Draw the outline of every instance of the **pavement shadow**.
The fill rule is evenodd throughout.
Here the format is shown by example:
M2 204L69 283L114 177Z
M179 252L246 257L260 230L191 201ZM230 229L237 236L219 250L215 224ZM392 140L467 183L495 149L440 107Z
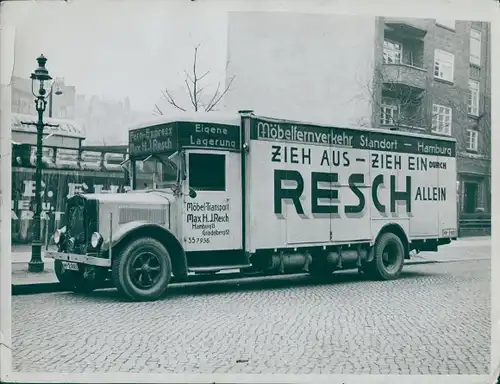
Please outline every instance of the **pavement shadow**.
M267 291L293 287L309 287L342 284L357 284L361 283L384 284L391 284L391 282L376 281L368 279L365 275L359 274L355 271L345 271L333 274L331 278L322 280L318 280L309 275L286 275L262 277L251 277L227 279L219 281L211 281L188 283L179 283L169 286L166 295L160 300L166 300L183 297L189 295L208 295L267 290ZM66 294L85 297L98 301L128 301L120 295L116 289L95 290L92 294L80 295L73 293ZM436 275L437 273L426 272L410 270L404 270L398 279L414 279L428 277Z

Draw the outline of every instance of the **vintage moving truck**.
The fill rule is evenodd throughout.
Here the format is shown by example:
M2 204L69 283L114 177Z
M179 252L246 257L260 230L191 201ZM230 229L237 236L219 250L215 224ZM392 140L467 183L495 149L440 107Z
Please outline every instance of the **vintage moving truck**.
M457 234L456 173L456 142L453 138L412 134L376 129L338 128L258 116L248 110L231 116L209 113L184 114L177 119L161 119L130 130L128 168L132 190L126 193L79 194L69 199L66 208L66 225L52 236L59 249L46 255L55 259L56 276L67 288L76 291L89 291L98 287L108 278L121 293L133 300L155 300L163 295L171 281L186 281L193 273L214 274L223 270L237 270L241 274L260 274L307 273L320 278L330 277L335 270L356 269L372 278L387 280L398 278L410 251L438 251L438 246L450 243ZM145 162L153 162L154 173L150 185L138 185L138 173Z

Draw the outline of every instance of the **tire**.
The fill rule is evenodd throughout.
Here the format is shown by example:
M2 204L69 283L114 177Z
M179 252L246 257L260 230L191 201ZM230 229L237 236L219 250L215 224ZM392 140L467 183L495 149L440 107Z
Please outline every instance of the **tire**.
M113 261L112 270L112 278L114 285L121 294L133 301L153 301L159 299L165 292L170 281L172 271L170 255L165 247L158 241L152 238L139 238L126 245ZM146 277L149 276L149 282ZM144 267L147 263L148 267Z
M381 235L377 240L374 246L374 260L366 266L365 271L372 278L379 280L394 280L398 278L404 265L405 248L400 238L393 233L388 232Z
M105 272L103 268L96 269L97 277L95 280L84 279L84 266L78 263L80 271L64 270L63 268L61 260L55 260L54 265L55 273L58 280L64 289L70 291L77 293L89 293L99 287L105 279Z

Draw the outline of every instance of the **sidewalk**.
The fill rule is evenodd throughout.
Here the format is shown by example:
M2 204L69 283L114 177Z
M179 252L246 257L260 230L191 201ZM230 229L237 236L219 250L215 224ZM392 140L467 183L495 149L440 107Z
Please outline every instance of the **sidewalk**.
M42 251L42 259L44 262L44 272L40 273L32 273L28 272L28 266L31 256L31 245L13 245L11 250L12 266L12 283L13 294L24 292L29 293L42 292L51 292L60 290L54 270L54 259L43 258L44 247ZM472 237L459 239L448 245L440 247L439 252L422 252L418 254L412 254L411 259L406 261L405 265L456 261L465 260L478 260L491 258L491 237Z
M44 271L40 273L32 273L28 272L28 264L31 258L31 245L13 245L11 249L12 271L11 283L13 286L22 285L56 283L58 282L54 271L54 261L55 260L43 257L46 248L42 248L42 259L44 262Z
M448 262L466 260L479 260L491 258L491 236L486 236L482 237L471 237L458 239L450 244L439 247L439 252L422 252L418 254L412 252L411 259L416 262L420 260L430 262Z

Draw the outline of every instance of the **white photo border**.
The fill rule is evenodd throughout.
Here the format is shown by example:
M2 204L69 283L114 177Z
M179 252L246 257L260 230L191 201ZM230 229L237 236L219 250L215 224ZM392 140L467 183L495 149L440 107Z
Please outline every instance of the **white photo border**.
M0 173L1 208L0 221L0 382L11 382L69 383L74 382L103 383L129 382L136 383L156 382L161 383L173 382L178 383L199 382L216 383L279 383L338 383L422 383L495 383L500 371L500 311L499 282L494 279L500 269L500 259L492 256L491 289L491 316L492 320L491 375L350 375L281 375L273 374L251 375L238 374L230 375L206 374L146 374L112 373L93 374L21 373L12 371L11 336L11 224L10 220L11 182L11 137L10 122L11 94L10 81L15 58L14 53L16 26L28 12L32 12L44 2L28 1L7 1L0 4L1 91L0 96L0 152L1 156ZM162 2L143 2L144 6L160 6L167 3L184 3L188 6L210 7L211 11L218 7L223 11L283 11L288 12L353 14L379 16L402 16L420 18L443 18L461 20L474 20L491 21L492 28L492 68L500 68L500 8L498 0L421 0L417 2L410 0L287 0L194 0L166 0ZM80 0L54 0L49 3L59 1L60 5L68 7L78 3L90 7L99 7L104 1ZM500 76L493 70L492 77L492 105L499 105ZM492 171L492 196L500 194L500 178ZM493 235L500 230L498 226L492 225L492 251L500 248L500 237ZM492 107L492 127L500 124L500 108ZM492 222L496 223L500 209L493 198ZM500 131L492 128L493 142L500 142ZM500 154L493 150L492 163L500 163ZM125 7L127 2L141 0L125 0L115 3L115 7Z

